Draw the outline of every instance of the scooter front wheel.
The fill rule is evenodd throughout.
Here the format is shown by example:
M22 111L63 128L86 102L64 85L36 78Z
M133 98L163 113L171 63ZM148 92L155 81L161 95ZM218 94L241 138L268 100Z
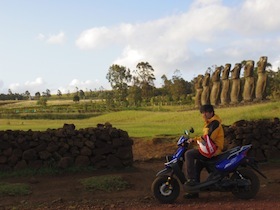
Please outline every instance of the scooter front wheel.
M169 176L160 176L155 179L152 184L152 191L155 198L161 203L172 203L176 200L179 195L180 191L180 186L177 180L178 179L172 178L171 180Z

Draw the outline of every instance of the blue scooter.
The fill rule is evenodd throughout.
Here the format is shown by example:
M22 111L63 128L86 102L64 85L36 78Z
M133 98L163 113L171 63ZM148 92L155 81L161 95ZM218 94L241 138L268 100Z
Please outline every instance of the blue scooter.
M184 191L188 193L197 193L205 191L210 192L208 191L231 192L236 197L242 199L250 199L256 196L260 187L260 182L258 176L253 172L255 171L265 178L267 177L262 172L258 170L257 162L252 158L247 156L247 152L253 145L238 146L227 151L206 161L202 161L203 166L206 168L209 174L206 180L193 186L184 185L186 178L182 170L184 161L184 154L188 148L189 144L186 142L189 138L189 134L194 132L193 127L189 130L186 130L184 135L180 137L177 143L178 147L177 151L172 155L166 157L165 168L157 173L151 187L154 197L161 203L172 203L176 200L180 193L180 186L179 182L183 185Z

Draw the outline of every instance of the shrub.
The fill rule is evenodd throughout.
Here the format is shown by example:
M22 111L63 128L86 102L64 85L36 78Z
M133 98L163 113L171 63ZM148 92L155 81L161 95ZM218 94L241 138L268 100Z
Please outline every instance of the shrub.
M12 195L10 196L19 195L27 195L31 193L31 190L29 185L21 183L12 183L14 184L6 183L0 183L0 195Z
M128 188L128 184L122 177L118 176L100 176L96 177L88 177L90 178L83 179L80 181L83 186L87 189L91 191L96 190L106 191L109 192L114 191L118 191L123 190Z

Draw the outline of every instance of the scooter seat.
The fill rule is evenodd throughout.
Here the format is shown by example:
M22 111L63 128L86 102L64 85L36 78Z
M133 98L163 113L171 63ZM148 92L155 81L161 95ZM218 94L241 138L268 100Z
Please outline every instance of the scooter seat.
M206 161L206 162L211 164L212 162L213 164L223 159L226 159L228 156L237 151L240 149L240 146L236 146L238 147L235 147L231 149L221 153L221 154L218 155L213 157Z

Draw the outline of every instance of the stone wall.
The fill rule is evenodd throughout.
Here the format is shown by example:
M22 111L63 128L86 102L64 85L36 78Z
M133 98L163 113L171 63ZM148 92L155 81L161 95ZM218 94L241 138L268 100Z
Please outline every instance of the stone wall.
M76 130L74 124L65 124L61 129L49 129L45 131L27 131L13 130L0 131L0 170L12 170L23 169L28 167L37 169L43 167L53 167L66 168L72 166L82 167L83 166L92 166L96 168L121 168L133 165L133 156L132 149L133 141L129 137L127 132L113 127L108 123L104 125L99 124L95 127Z
M45 131L28 131L12 130L0 131L0 170L14 170L28 168L33 168L38 169L44 167L52 167L67 168L73 166L79 167L88 166L92 166L96 168L122 168L133 165L133 155L132 150L133 140L129 137L127 132L113 127L109 124L102 125L100 124L94 127L76 130L74 124L65 124L63 128L55 129L49 129ZM250 156L254 156L258 161L264 161L280 158L280 123L278 118L271 120L258 120L252 121L240 120L229 126L224 125L225 137L225 150L237 146L252 144L253 146L249 153Z
M272 120L259 120L251 121L241 120L236 122L230 126L224 126L225 136L225 145L227 149L237 146L252 144L252 149L250 150L248 155L253 156L258 161L265 161L273 159L280 159L280 125L279 120L280 119L276 118Z

